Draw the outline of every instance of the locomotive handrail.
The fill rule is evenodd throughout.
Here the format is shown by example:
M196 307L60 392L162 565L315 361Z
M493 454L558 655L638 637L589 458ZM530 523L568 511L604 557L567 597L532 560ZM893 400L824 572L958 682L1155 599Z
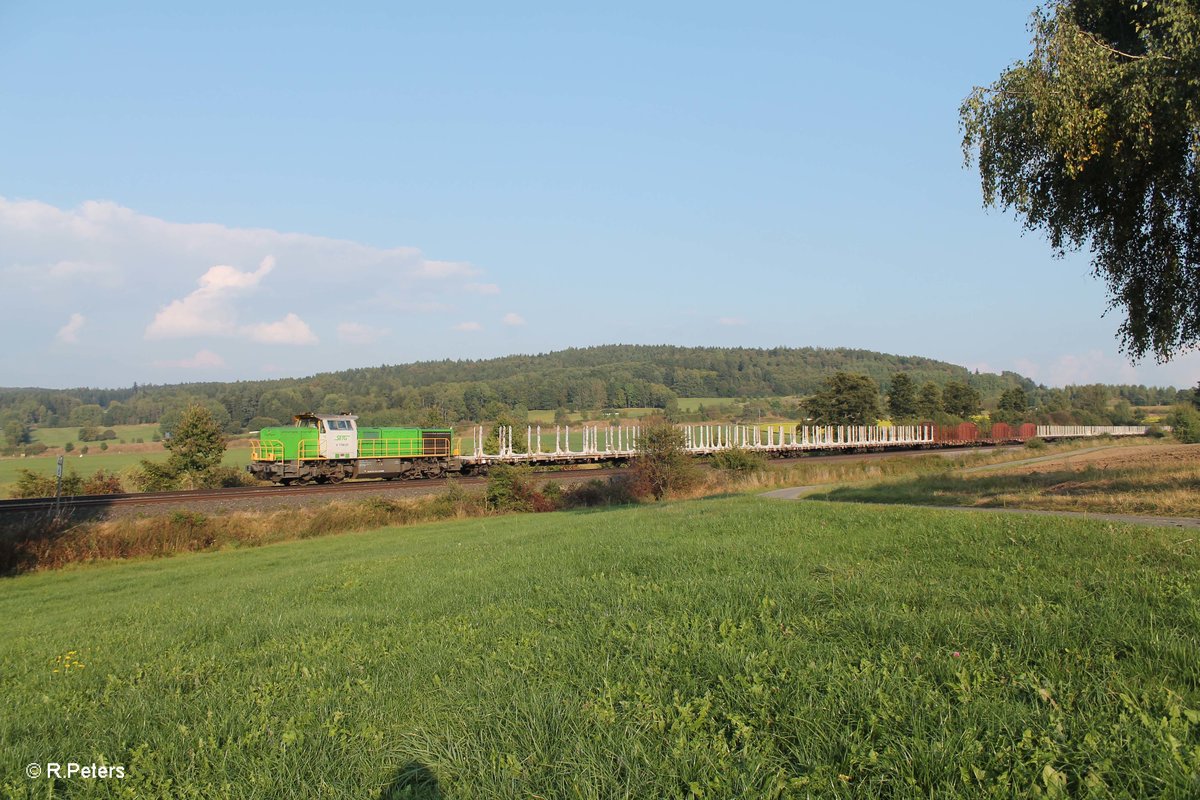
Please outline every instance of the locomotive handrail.
M284 456L284 446L282 441L278 440L266 440L259 442L251 441L251 461L275 461L282 460Z
M298 459L303 461L306 460L326 460L319 454L319 441L315 439L301 440L298 444Z
M401 440L397 439L359 439L359 458L396 458L430 456L446 456L451 455L450 439L438 437L426 440L418 439Z

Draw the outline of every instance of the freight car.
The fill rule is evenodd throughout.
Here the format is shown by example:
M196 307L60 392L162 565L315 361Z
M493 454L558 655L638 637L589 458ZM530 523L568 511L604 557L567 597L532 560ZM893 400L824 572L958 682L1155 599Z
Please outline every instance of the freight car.
M254 477L281 484L336 483L349 478L435 478L462 471L462 463L452 445L453 430L407 427L358 427L356 416L348 414L305 414L295 415L292 426L269 427L261 430L257 441L251 443L251 462L247 469Z

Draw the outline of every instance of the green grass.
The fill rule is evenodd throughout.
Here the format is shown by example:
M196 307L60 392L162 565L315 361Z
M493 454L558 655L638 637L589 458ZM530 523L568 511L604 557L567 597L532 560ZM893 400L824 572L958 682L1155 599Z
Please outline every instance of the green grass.
M49 447L61 447L68 442L74 442L78 446L85 443L80 442L78 438L79 426L73 427L37 428L32 431L32 441L43 443ZM102 432L110 427L117 434L117 439L109 440L110 447L117 444L122 439L127 443L132 443L138 436L148 443L152 441L152 437L159 431L159 425L155 423L131 425L98 426L97 430ZM87 443L97 448L99 442Z
M101 469L120 473L139 464L143 459L151 461L164 461L168 455L164 449L147 452L121 453L99 450L99 443L90 443L89 453L81 458L78 451L64 454L64 468L66 472L74 471L81 475L88 476ZM8 497L19 476L20 469L28 469L53 476L57 466L57 455L20 458L0 458L0 498ZM249 463L249 447L228 448L222 462L226 466L244 467Z
M1200 547L1178 532L1044 518L991 517L944 511L725 498L603 512L517 516L409 527L224 552L28 575L0 582L1 793L45 797L48 786L24 777L24 764L60 759L125 765L125 782L63 781L57 790L72 797L688 797L861 797L1196 796L1200 766Z
M682 398L678 398L678 404L681 411L688 412L697 412L702 404L707 408L724 405L733 404L737 402L735 398L716 397L696 397Z

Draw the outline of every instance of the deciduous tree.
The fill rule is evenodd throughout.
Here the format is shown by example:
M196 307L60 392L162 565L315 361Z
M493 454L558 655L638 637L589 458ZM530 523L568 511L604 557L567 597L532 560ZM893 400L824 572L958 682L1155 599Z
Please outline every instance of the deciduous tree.
M888 406L891 416L895 419L907 419L913 417L917 414L917 401L915 384L907 374L901 372L893 375L888 395Z
M177 474L188 472L200 473L219 465L224 455L225 442L220 425L205 406L193 405L185 409L171 437L164 442L164 446L170 453L167 463L171 470Z
M848 424L869 425L877 422L879 415L879 392L876 383L866 375L844 372L838 372L825 380L821 389L806 401L806 407L809 415L820 424Z
M917 399L917 415L923 419L930 420L943 411L941 390L934 382L925 382L919 391Z
M1136 360L1150 353L1161 362L1200 344L1200 5L1196 0L1056 0L1032 15L1032 54L1008 67L992 85L975 89L962 104L963 148L968 164L977 157L985 205L1015 210L1028 230L1044 231L1057 255L1084 248L1092 251L1094 273L1108 283L1110 306L1125 312L1118 332L1123 349Z
M942 390L942 407L945 412L952 415L965 418L978 413L981 403L981 398L979 392L964 383L956 381L949 381Z

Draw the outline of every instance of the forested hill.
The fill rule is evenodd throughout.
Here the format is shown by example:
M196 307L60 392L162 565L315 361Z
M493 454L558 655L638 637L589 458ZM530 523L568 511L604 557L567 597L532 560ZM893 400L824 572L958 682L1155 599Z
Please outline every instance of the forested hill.
M925 358L840 348L690 348L670 346L612 345L475 361L439 361L354 369L293 379L130 387L126 389L0 389L0 421L18 419L28 425L107 425L163 421L194 401L209 406L229 432L252 429L272 421L287 421L296 412L354 410L367 424L452 422L489 419L505 409L564 409L585 411L609 407L672 407L678 397L746 398L811 394L828 377L839 370L867 374L885 391L894 373L906 371L917 385L930 381L942 386L951 381L965 382L980 392L984 402L994 401L1005 388L1020 386L1032 391L1034 383L1015 373L975 374L960 366ZM1156 389L1129 387L1149 394L1140 402L1156 402Z

